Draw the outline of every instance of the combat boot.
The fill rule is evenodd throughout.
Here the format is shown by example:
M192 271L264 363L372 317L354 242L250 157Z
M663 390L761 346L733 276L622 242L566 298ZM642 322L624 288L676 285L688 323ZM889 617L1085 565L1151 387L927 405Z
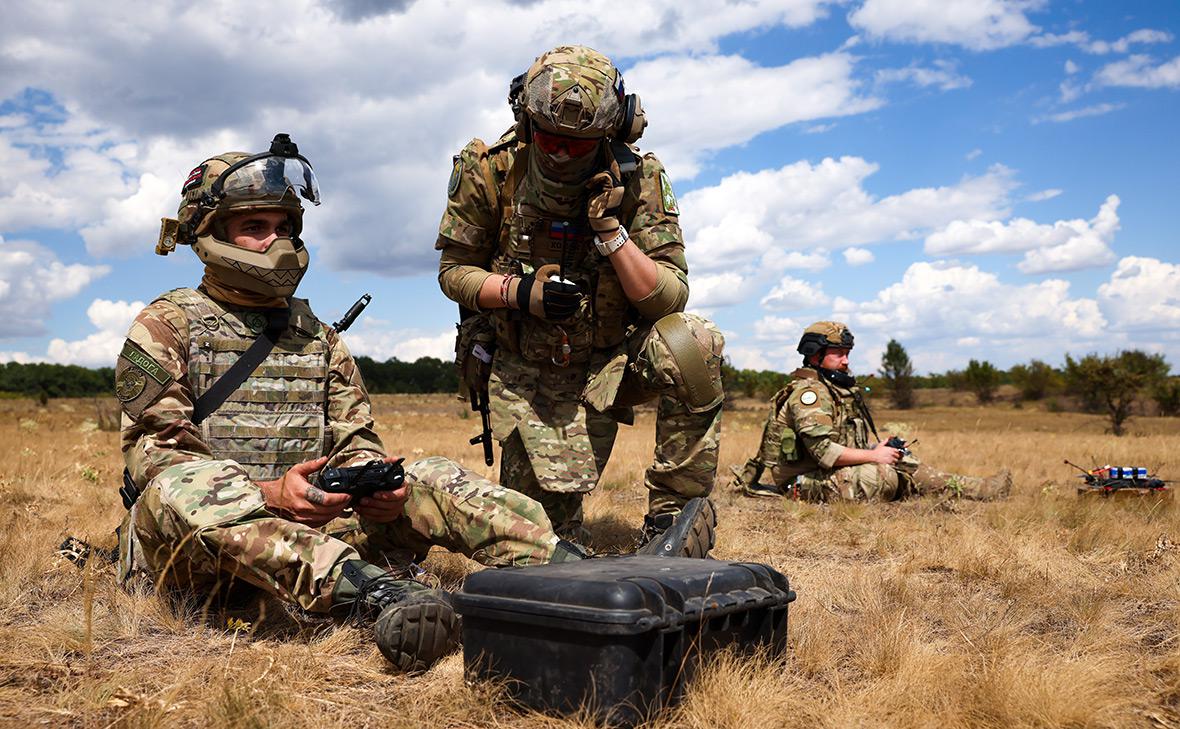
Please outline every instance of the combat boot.
M646 515L637 554L699 558L706 558L715 544L715 531L717 520L715 507L708 498L698 497L688 501L679 513L674 514Z
M729 467L734 479L729 483L732 490L745 496L758 497L782 497L784 492L775 485L768 485L760 482L760 478L765 467L756 459L749 459L743 468L739 469L735 466Z
M994 475L986 478L960 475L942 472L926 464L921 464L910 477L915 491L919 494L945 494L972 500L992 500L1004 498L1009 494L1012 483L1011 472L1006 468Z
M346 561L333 589L331 614L360 623L373 622L375 639L380 652L398 669L409 672L421 672L431 667L437 660L455 650L459 644L460 622L453 608L450 594L445 591L432 589L415 580L397 579L381 568L361 560Z

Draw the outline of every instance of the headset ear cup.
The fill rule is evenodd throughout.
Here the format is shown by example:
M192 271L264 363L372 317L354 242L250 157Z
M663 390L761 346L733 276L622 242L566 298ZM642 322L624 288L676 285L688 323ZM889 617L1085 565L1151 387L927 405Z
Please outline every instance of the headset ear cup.
M619 127L619 138L630 145L635 142L641 137L646 126L647 122L639 97L635 94L628 94L624 99L623 109Z

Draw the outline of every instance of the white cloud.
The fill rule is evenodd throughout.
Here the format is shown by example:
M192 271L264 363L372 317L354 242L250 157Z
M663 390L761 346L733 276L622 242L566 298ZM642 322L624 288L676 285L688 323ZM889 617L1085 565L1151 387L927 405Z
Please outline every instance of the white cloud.
M690 281L690 293L689 302L692 307L699 309L706 309L727 306L741 302L747 295L742 275L732 272L723 273L694 275Z
M63 264L52 251L32 241L6 241L0 236L0 337L33 336L45 333L45 321L49 316L52 303L73 297L93 281L107 274L110 269L106 265Z
M1030 202L1039 202L1049 200L1059 196L1064 192L1060 189L1050 188L1027 195L1024 199Z
M843 250L843 255L848 266L862 266L871 263L876 259L871 250L857 247L851 247Z
M825 269L831 265L831 261L826 252L818 251L809 253L773 248L764 253L762 257L762 263L764 267L773 271L794 270L819 271Z
M1180 265L1145 257L1125 257L1120 260L1109 281L1099 286L1098 295L1103 309L1120 329L1142 329L1157 335L1161 332L1169 330L1180 330Z
M837 127L837 124L833 123L828 123L826 124L817 124L806 127L803 131L807 134L820 134L828 132Z
M1080 69L1078 65L1073 61L1067 59L1064 65L1064 70L1066 74L1071 75L1078 73Z
M1072 121L1076 119L1104 115L1125 108L1126 104L1122 103L1101 103L1077 109L1040 116L1033 119L1034 124L1047 121L1060 123ZM1063 100L1067 95L1063 88Z
M1096 55L1104 55L1112 53L1127 53L1133 45L1166 43L1172 40L1172 33L1151 29L1141 29L1132 32L1114 41L1092 40L1087 32L1081 31L1072 31L1061 34L1043 34L1030 39L1031 44L1040 48L1064 45L1074 45L1085 52ZM1072 72L1069 67L1072 62L1067 61L1066 73L1076 73L1076 66Z
M716 150L746 142L763 132L796 122L858 114L881 106L881 100L860 94L858 82L852 78L856 58L843 52L799 59L780 67L760 67L739 56L668 56L638 63L626 72L628 87L641 90L645 110L651 123L642 142L645 148L656 150L674 178L690 178L698 172L703 159Z
M56 337L49 342L45 361L60 364L72 364L90 367L113 367L134 317L146 306L142 301L129 302L95 299L87 309L87 317L97 330L81 340L67 341Z
M389 329L382 321L370 318L362 323L357 329L346 332L342 336L354 356L368 356L379 361L384 361L392 357L405 362L412 362L422 357L434 357L445 361L454 360L455 332L453 328L434 334L427 333L414 329Z
M1070 298L1069 282L1053 279L1026 285L1012 285L1001 282L997 276L975 267L956 263L919 262L910 265L900 281L885 288L871 300L858 303L840 299L835 304L834 318L848 323L858 336L858 345L864 333L869 343L891 337L925 352L940 350L945 354L966 361L968 353L955 351L945 345L965 338L974 338L994 351L1004 348L1005 343L1035 344L1035 352L1062 352L1070 343L1097 341L1103 334L1107 324L1094 299ZM946 366L919 362L919 370Z
M1111 63L1103 67L1095 74L1094 81L1097 85L1110 86L1149 88L1180 88L1180 55L1168 61L1155 66L1153 59L1145 55L1133 55L1126 59Z
M892 41L959 45L972 50L990 50L1020 43L1038 30L1025 15L1026 10L1039 8L1044 3L1019 0L876 0L866 0L863 5L852 12L848 18L851 25L873 38Z
M1082 96L1085 91L1084 87L1070 79L1066 79L1059 84L1060 102L1066 104L1073 102Z
M862 184L879 166L856 156L811 163L802 161L776 169L736 173L722 179L717 185L688 192L683 198L681 222L685 230L690 267L695 272L735 271L764 274L773 278L786 262L785 250L815 251L893 240L909 240L956 220L966 218L997 219L1007 214L1009 191L1014 187L1011 171L999 165L980 176L964 178L954 185L932 188L919 188L880 198L871 195Z
M822 285L788 276L784 276L760 302L765 309L780 310L808 309L830 303L830 298L823 291Z
M922 67L915 64L902 68L882 69L876 72L875 78L878 83L888 83L907 82L923 87L935 86L944 91L966 88L972 85L972 79L959 73L955 62L947 60L935 60L933 67Z
M767 342L797 342L806 325L792 318L777 316L765 316L754 323L755 338L760 341Z
M1007 222L979 220L959 220L928 236L925 242L925 253L941 257L962 254L1026 252L1018 268L1025 273L1045 273L1105 265L1115 260L1110 245L1119 227L1118 207L1121 200L1112 194L1104 202L1095 217L1089 221L1078 219L1057 221L1051 225L1040 224L1026 218L1015 218Z
M739 369L769 370L776 369L776 364L759 347L742 345L731 346L727 343L724 354L732 366Z
M972 161L977 158L982 154L982 148L974 148L965 155L965 159L968 161Z

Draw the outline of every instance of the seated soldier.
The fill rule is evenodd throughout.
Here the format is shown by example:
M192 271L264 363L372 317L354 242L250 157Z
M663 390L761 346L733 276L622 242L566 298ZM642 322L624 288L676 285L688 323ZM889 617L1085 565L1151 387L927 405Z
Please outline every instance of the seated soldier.
M1006 469L988 479L944 473L919 462L909 451L889 446L884 440L871 446L869 434L880 441L860 388L849 373L848 360L855 339L843 323L822 321L807 327L796 350L804 356L803 366L792 373L790 383L773 398L770 416L765 426L758 454L748 460L741 472L734 467L734 488L749 496L776 496L785 494L811 501L857 500L887 501L932 493L949 493L971 499L990 499L1007 496L1012 478ZM772 485L759 482L764 470L770 470Z
M405 486L350 502L351 496L326 492L308 480L320 469L389 459L375 430L369 400L356 364L338 333L315 317L306 300L291 297L308 266L308 253L300 237L303 215L300 197L318 206L319 192L312 168L285 135L277 135L268 153L227 153L209 159L191 171L184 185L177 221L166 221L157 252L167 253L178 242L191 245L206 266L198 289L179 288L161 295L136 317L116 366L116 391L123 408L124 498L130 510L120 529L120 577L142 572L160 584L214 592L238 581L260 588L309 611L374 623L377 646L394 665L405 670L422 670L457 646L459 624L447 593L408 579L395 579L384 566L424 556L435 544L493 566L528 565L583 557L582 549L558 539L540 504L515 491L501 487L441 457L431 457L406 465ZM232 382L234 363L248 361L255 346L262 355ZM671 528L661 543L667 554L683 554ZM350 509L357 515L329 533L320 529Z

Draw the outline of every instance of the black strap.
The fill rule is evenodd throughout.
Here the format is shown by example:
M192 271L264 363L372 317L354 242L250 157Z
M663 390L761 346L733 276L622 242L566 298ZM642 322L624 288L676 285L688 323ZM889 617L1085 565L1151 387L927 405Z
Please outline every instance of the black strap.
M853 396L858 408L872 431L876 442L880 442L880 437L875 426L872 416L865 402L861 391L858 388L853 390Z
M225 401L254 371L265 359L288 326L290 309L273 309L267 311L267 325L263 332L226 372L204 393L196 401L191 421L194 425L198 425L221 406Z

